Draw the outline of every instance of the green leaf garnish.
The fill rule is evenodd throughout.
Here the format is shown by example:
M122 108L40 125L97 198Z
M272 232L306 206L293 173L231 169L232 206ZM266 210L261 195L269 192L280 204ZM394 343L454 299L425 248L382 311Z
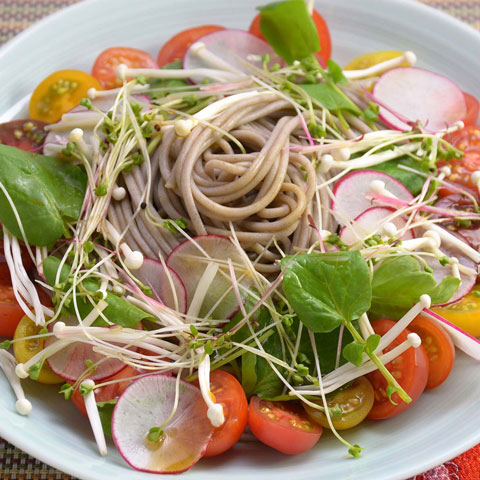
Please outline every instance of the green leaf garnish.
M0 343L0 349L8 350L11 346L12 342L9 340L5 340Z
M350 455L351 455L355 458L359 458L360 457L360 453L364 450L359 445L355 444L356 445L351 446L348 451Z
M394 386L390 385L388 385L386 389L386 392L388 396L389 400L393 405L397 406L399 404L392 399L392 395L398 391Z
M343 349L342 353L343 357L351 363L358 367L362 364L363 358L363 353L364 355L366 345L355 342L353 342L346 345Z
M66 400L70 399L74 392L73 388L70 384L66 383L65 383L61 388L59 391L60 394L63 394Z

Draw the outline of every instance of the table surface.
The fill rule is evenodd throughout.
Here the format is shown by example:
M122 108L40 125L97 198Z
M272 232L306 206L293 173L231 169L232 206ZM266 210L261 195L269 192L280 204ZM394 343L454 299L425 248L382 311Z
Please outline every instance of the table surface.
M78 2L80 0L0 0L0 46L36 21L64 7ZM75 480L74 478L40 462L0 438L0 480ZM413 480L480 480L480 445L464 454L424 474L416 476ZM461 19L480 30L480 0L419 0L426 4L444 11Z

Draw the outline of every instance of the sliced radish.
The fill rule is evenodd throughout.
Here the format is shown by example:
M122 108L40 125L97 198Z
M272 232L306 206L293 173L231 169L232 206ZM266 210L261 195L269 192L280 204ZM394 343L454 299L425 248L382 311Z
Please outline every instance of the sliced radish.
M75 382L88 368L86 364L88 359L94 363L101 361L97 367L88 377L94 381L97 382L116 374L126 367L126 364L117 359L108 359L103 355L94 351L92 345L81 342L73 342L54 355L50 356L47 360L48 364L54 373L70 382ZM45 349L58 340L53 336L49 336L45 343ZM73 317L66 317L61 320L70 325L78 325L74 322Z
M472 270L472 274L467 274L460 271L461 280L461 284L450 300L442 305L448 305L458 301L470 292L476 284L476 278L477 264L455 247L444 243L443 242L439 249L447 256L451 258L454 257L458 259L459 263ZM453 270L450 264L443 266L440 263L436 258L430 257L425 257L425 260L429 267L433 269L433 274L438 283L445 277L453 274Z
M420 122L429 132L435 132L452 126L466 115L466 107L465 98L462 91L453 81L442 75L416 67L399 67L384 73L376 83L373 92L374 99L380 106L380 119L392 128L399 130L411 130L412 126L407 122Z
M171 252L167 259L167 265L172 268L179 275L186 289L189 311L196 297L203 296L198 314L201 317L208 315L215 319L228 319L239 307L238 302L232 288L232 283L229 271L228 262L229 258L234 266L237 281L244 285L249 285L249 278L244 275L245 271L242 267L244 259L229 238L213 235L206 235L193 238L182 243ZM213 263L218 264L218 270L210 284L204 284L202 280L208 266Z
M385 220L390 216L397 211L390 207L380 207L379 206L369 208L354 219L350 226L344 226L340 233L340 239L349 246L374 233L383 234L382 228L385 223L392 223L399 231L407 225L407 221L404 216L398 216L390 220ZM413 231L409 228L401 238L403 240L409 240L415 238Z
M145 258L141 268L135 271L135 276L145 285L150 287L153 291L153 298L160 301L171 309L176 309L178 304L178 311L182 313L186 313L187 307L187 296L185 287L182 281L176 272L171 267L167 267L168 273L163 264L157 260L149 258Z
M140 379L131 384L119 398L112 415L112 433L115 445L126 462L136 470L152 473L180 473L189 469L202 457L213 433L213 427L207 416L207 407L198 388L184 381L180 381L178 396L178 404L175 409L176 397L176 378L159 374L154 374ZM155 427L160 427L163 432L157 443L148 439L149 431Z
M331 207L339 222L343 224L350 222L366 210L372 207L372 203L367 197L371 192L371 182L379 180L385 184L385 189L396 197L403 200L409 201L413 199L412 195L406 187L388 174L372 170L361 170L352 172L344 176L335 185L333 192L334 198L331 203Z
M258 68L263 69L262 61L260 57L266 54L270 55L269 67L276 63L283 65L283 60L275 53L270 45L264 41L246 31L233 29L224 29L206 35L190 46L185 55L183 61L183 69L208 68L215 68L233 72L238 71L250 75L253 71L245 64L248 63ZM208 61L202 54L202 48L220 59L218 63ZM202 79L192 78L196 82Z

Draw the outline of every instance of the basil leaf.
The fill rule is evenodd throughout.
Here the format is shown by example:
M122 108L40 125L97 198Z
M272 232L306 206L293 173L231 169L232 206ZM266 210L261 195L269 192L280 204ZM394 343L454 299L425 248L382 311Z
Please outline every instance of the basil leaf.
M83 169L68 162L58 159L24 151L10 146L0 145L0 180L14 203L22 223L28 242L37 246L46 246L52 244L68 232L67 224L78 219L83 202L86 188L86 175ZM0 190L0 220L17 238L23 238L13 211L4 193Z
M331 85L324 83L317 83L315 84L301 84L300 87L311 97L316 100L325 108L329 110L346 110L358 115L362 114L361 110L345 96L340 93Z
M292 64L296 60L301 60L314 53L320 51L320 45L317 30L311 16L308 11L304 0L289 0L281 2L276 2L257 8L261 11L260 25L260 29L263 35L277 54L285 60L288 64Z
M155 320L152 316L128 302L124 299L115 295L108 291L105 300L108 305L102 313L109 321L122 327L133 328L142 320ZM55 286L55 280L60 264L60 259L50 256L43 261L43 271L48 284L53 287ZM77 305L80 315L84 318L94 309L90 303L79 296L77 299ZM87 290L93 293L97 291L100 285L95 279L87 279L82 282L83 287ZM61 271L60 279L60 283L67 282L70 271L69 265L64 264ZM107 326L106 322L99 318L94 324L96 326ZM75 314L74 306L72 301L68 308L71 313Z
M404 165L408 167L419 171L420 172L425 173L420 163L412 158L407 156L404 156L397 159L394 159L369 168L369 169L383 172L388 174L400 182L415 196L420 193L425 182L425 178L412 172L406 171L400 168L399 165Z
M351 321L357 319L370 308L371 298L372 293L368 266L358 251L352 252L336 252L321 254L301 254L291 259L287 257L282 260L283 267L289 262L283 277L282 286L288 300L301 321L313 332L330 332L339 326L344 321Z
M370 312L377 316L385 315L393 319L397 319L404 315L419 299L422 294L427 294L431 296L433 304L444 303L454 294L460 284L460 280L454 277L447 276L437 285L433 275L422 270L417 260L411 256L391 257L382 262L375 271L372 282L372 303Z

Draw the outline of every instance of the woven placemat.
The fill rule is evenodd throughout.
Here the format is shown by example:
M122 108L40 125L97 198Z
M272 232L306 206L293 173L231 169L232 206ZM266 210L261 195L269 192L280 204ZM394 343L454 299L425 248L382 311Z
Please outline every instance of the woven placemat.
M36 21L64 7L78 2L80 0L0 0L0 46ZM0 438L0 480L77 480L72 477L42 463ZM416 476L414 480L480 480L480 445L468 452L424 474ZM424 3L443 10L470 24L480 30L480 0L473 1L467 0L419 0Z

